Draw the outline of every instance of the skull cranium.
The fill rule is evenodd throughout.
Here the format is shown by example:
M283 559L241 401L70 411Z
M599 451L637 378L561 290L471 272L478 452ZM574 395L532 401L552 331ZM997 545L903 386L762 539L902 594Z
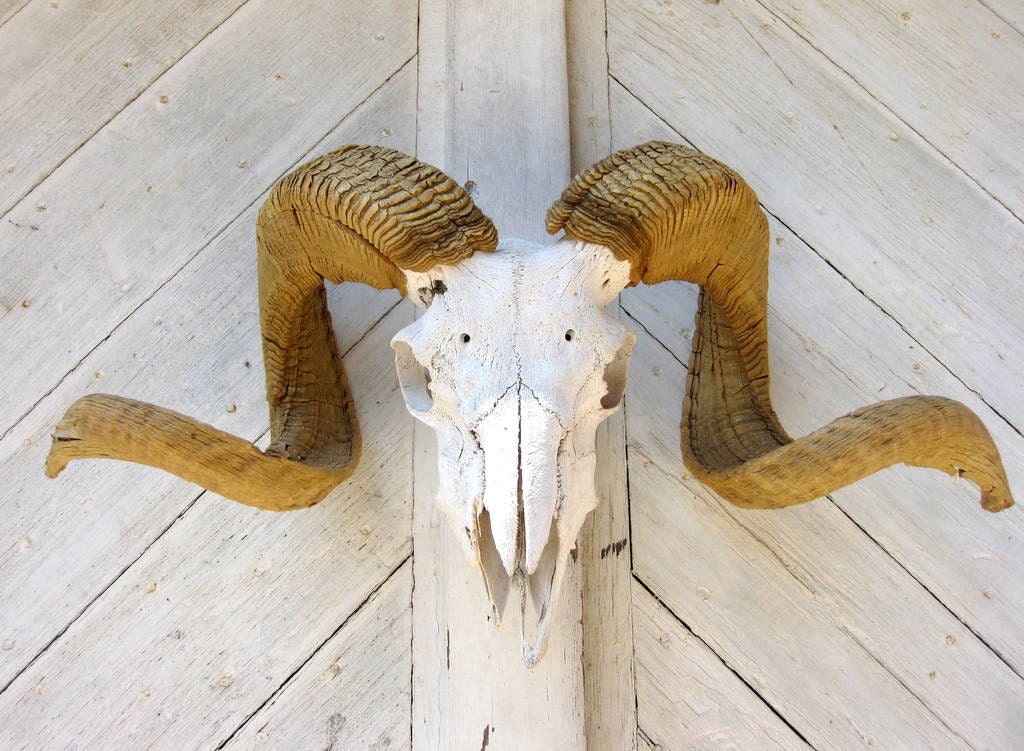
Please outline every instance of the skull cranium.
M439 483L437 498L466 547L469 559L480 566L497 617L503 612L513 581L524 589L523 620L531 604L536 643L532 648L523 640L528 663L542 655L546 628L563 579L567 556L589 511L597 505L595 440L598 424L619 407L624 391L629 358L635 337L623 324L602 310L629 281L629 266L604 247L565 239L547 248L516 240L504 240L493 253L477 254L455 266L439 266L424 274L408 273L409 287L427 308L415 322L399 332L392 341L402 389L411 413L437 432Z

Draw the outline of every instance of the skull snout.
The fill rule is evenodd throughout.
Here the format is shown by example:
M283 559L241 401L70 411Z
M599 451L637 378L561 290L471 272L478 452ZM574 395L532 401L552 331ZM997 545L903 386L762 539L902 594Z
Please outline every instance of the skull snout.
M484 459L484 480L483 505L488 514L493 542L507 576L512 577L519 568L527 575L535 572L548 542L558 499L558 452L565 430L555 414L545 407L529 387L518 381L498 399L494 407L480 420L475 431Z

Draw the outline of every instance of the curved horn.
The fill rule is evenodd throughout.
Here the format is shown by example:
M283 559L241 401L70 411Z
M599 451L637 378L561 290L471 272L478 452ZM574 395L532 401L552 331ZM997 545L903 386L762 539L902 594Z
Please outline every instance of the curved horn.
M897 462L933 468L972 480L981 490L981 506L995 512L1013 504L998 452L981 420L964 405L942 397L920 396L891 400L856 411L801 439L791 440L781 426L770 401L767 344L768 224L753 190L730 168L691 148L664 142L652 142L613 154L576 176L546 216L550 234L563 228L568 237L609 247L618 258L632 262L632 283L682 280L702 285L683 410L682 447L684 462L694 475L732 503L749 508L776 508L810 501Z
M494 250L498 233L461 188L437 169L389 148L349 145L303 165L276 183L257 219L258 274L261 324L272 442L264 454L246 441L169 410L126 398L100 394L77 400L58 425L46 467L47 476L54 477L72 460L80 458L115 458L158 467L234 500L268 510L286 510L314 505L353 472L361 447L357 419L331 325L323 282L357 281L379 288L396 288L405 294L404 270L424 271L438 264L453 264L479 250Z

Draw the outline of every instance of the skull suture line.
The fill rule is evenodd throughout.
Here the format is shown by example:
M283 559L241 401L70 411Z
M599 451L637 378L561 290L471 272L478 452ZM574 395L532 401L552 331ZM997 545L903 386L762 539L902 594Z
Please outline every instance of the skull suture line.
M460 186L436 169L385 147L349 146L313 160L278 181L261 210L256 226L260 311L272 443L266 450L168 409L116 396L92 394L73 403L56 429L45 472L53 477L75 458L114 458L154 465L244 504L277 511L304 508L320 501L355 470L362 441L326 304L324 279L400 289L427 307L421 318L393 339L402 387L411 410L438 431L440 497L472 559L479 562L493 605L501 611L515 580L532 600L536 642L523 650L527 663L539 659L569 550L593 505L596 427L622 399L632 338L620 324L600 310L626 284L683 280L701 285L684 403L681 448L686 468L725 499L745 508L775 508L807 502L895 463L932 467L977 483L983 508L996 512L1013 504L998 451L981 421L964 405L942 397L914 396L870 405L795 441L783 430L770 401L767 343L768 224L752 189L730 168L686 146L654 141L610 156L576 176L546 217L549 232L564 230L567 239L546 249L509 241L496 254L497 231Z
M602 310L629 281L629 264L602 247L565 239L547 248L515 240L502 242L494 253L477 254L454 267L439 266L425 274L409 273L409 288L418 290L427 307L422 316L392 339L401 385L411 413L437 431L439 484L437 499L465 543L470 559L481 567L496 617L503 613L512 580L524 589L522 614L525 635L529 594L537 645L529 647L524 634L524 653L531 664L542 654L547 627L563 578L567 558L587 514L598 504L595 486L597 425L621 405L634 334Z

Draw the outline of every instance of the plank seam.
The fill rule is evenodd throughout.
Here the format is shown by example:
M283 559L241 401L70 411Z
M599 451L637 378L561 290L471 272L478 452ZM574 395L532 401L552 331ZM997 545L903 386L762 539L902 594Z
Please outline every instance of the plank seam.
M990 6L986 0L977 0L977 2L998 18L1010 28L1024 37L1024 32L1014 24Z
M173 68L204 42L208 37L219 29L247 5L249 0L244 0L240 5L199 39L187 50L167 66L158 72L147 82L119 109L104 121L91 133L55 164L39 179L25 190L21 195L14 198L10 205L0 213L0 220L28 199L32 193L97 135L148 91Z
M31 4L32 0L26 0L20 7L15 10L5 19L0 23L0 28L1 28L12 19L25 9L29 5Z
M411 507L411 529L410 546L413 563L410 573L411 584L409 598L410 613L415 613L414 607L416 596L415 535L416 497L416 456L417 446L415 425L413 428L410 443L410 472L411 484L410 489ZM419 56L421 40L423 4L422 0L417 0L416 29L416 56L417 60L415 85L416 105L414 109L414 135L417 159L419 155L420 131L420 109L422 76ZM409 638L410 660L409 683L409 735L408 750L414 751L414 737L415 715L414 708L416 693L415 686L416 658L415 645L415 627L411 625Z
M851 522L870 542L874 544L951 616L965 627L970 633L1017 677L1024 680L1024 675L996 648L983 637L962 617L948 605L926 584L918 577L838 503L831 494L821 497L830 503ZM726 502L720 501L718 495L711 493L725 513L755 540L765 548L801 586L816 597L814 590L802 580L778 554L748 526L741 521L742 514L733 513L738 510ZM662 476L677 482L681 479L668 472L656 462L651 463ZM652 339L669 355L679 362L670 348L648 331ZM628 462L629 441L627 433L626 449Z
M622 308L627 317L643 330L649 336L661 346L669 356L685 369L688 370L688 365L684 362L666 345L637 317L628 310L628 302L623 304Z
M264 701L237 726L231 734L215 747L216 751L220 751L238 735L261 710L282 694L298 675L334 637L338 635L381 589L389 581L412 559L411 551L384 577L375 585L360 604L347 615L332 633L327 636L286 678Z
M845 69L783 17L767 6L763 0L755 0L765 11L778 20L796 36L819 54L835 68L848 78L881 109L888 113L926 144L973 183L977 187L1018 221L1024 223L1024 219L1009 207L976 178L940 148L878 98L854 75ZM774 61L769 53L758 43L767 56ZM740 21L741 26L750 34Z
M912 697L953 736L962 742L970 749L976 750L976 746L969 742L966 738L953 728L921 697L916 693L898 676L876 655L864 645L855 633L851 630L843 628L843 632L847 634L860 649L876 664Z
M73 367L62 376L7 428L0 435L0 441L4 440L7 436L72 374L106 341L128 320L133 316L204 251L229 229L251 208L267 194L269 186L259 192L255 198L245 206L204 243L148 295L143 299L101 339L86 352ZM383 88L396 76L402 72L416 56L415 54L405 61L378 86L341 118L308 149L301 156L270 182L271 187L280 178L308 159L311 153L347 119Z
M93 598L89 600L73 618L63 626L53 638L0 688L0 697L5 692L53 646L115 583L119 580L175 525L183 518L208 491L204 490L198 494L146 545L142 551L105 585ZM366 332L342 352L342 359L377 328L381 323L402 301L400 300L393 305L368 327ZM269 426L250 442L255 444L269 433Z
M960 623L983 645L1005 664L1010 671L1019 678L1024 680L1024 675L996 648L992 645L981 635L963 618L940 598L892 553L874 537L830 495L825 497L845 516L870 540L882 550L898 567L904 571L947 612Z
M652 736L642 728L638 724L637 731L638 736L652 749L661 749L660 744L653 740Z
M1024 432L997 409L977 390L970 385L924 345L892 314L862 289L853 282L826 257L762 202L761 207L765 213L777 221L820 258L846 282L900 328L906 336L931 357L948 373L972 393L995 415L1020 437L1024 439ZM693 148L699 148L638 97L616 77L612 76L613 80L637 102L668 128L686 144ZM675 359L679 360L670 352Z
M630 468L630 451L628 411L630 398L627 393L623 398L622 407L622 417L624 475L627 520L629 568L631 577L635 577L633 520L632 515ZM641 732L639 725L639 694L637 686L636 673L637 659L636 655L635 632L634 628L631 660L632 664L634 697L634 716L637 720L637 733ZM634 320L622 304L621 294L617 302L620 313L625 315ZM609 116L609 132L611 127L611 120Z
M781 721L799 738L810 748L819 751L786 717L734 668L715 650L664 602L643 580L639 575L634 572L633 579L641 587L680 625L714 655L724 667L728 670Z
M144 548L136 557L132 560L95 595L79 611L50 641L19 670L12 677L0 690L0 697L55 644L80 618L150 550L163 535L173 527L196 503L208 491L204 490L196 495Z

